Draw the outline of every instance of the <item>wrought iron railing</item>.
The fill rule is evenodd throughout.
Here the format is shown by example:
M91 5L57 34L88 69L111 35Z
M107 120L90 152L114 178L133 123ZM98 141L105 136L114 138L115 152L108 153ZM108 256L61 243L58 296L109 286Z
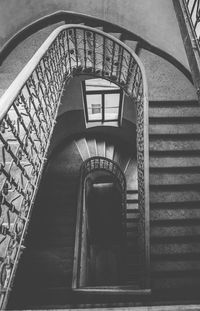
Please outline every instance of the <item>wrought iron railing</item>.
M118 164L115 162L107 158L96 156L98 157L94 157L90 158L84 162L81 169L83 178L84 179L86 178L88 174L94 171L98 171L101 170L106 171L113 175L113 178L117 180L119 186L120 186L122 202L121 200L122 219L124 223L125 222L126 214L126 181L125 177Z
M103 172L108 172L112 176L112 180L116 182L121 195L121 211L122 225L125 233L126 205L126 179L124 174L121 170L117 163L107 158L103 157L95 156L97 157L92 157L83 162L81 167L80 174L79 193L77 203L78 204L77 211L76 233L74 258L73 275L72 288L75 289L82 288L87 286L87 260L88 256L87 252L89 248L88 241L89 240L88 235L87 227L88 227L87 219L86 188L87 179L92 173L101 171Z
M143 238L142 250L145 259L149 262L149 226L149 200L148 177L149 172L148 159L148 107L146 78L142 64L136 55L124 44L111 36L92 28L80 25L68 25L59 27L52 33L10 86L0 100L0 176L1 182L0 195L1 207L0 230L0 307L4 309L12 283L18 261L23 248L24 239L32 208L46 158L47 152L61 99L63 89L69 79L75 75L86 74L104 78L117 84L133 99L133 104L137 104L137 146L139 181L139 205L141 210L142 220L141 234Z
M197 91L197 95L200 103L200 0L173 0L174 5L178 20L186 52L192 75L193 81Z
M200 42L200 0L185 0L187 5L189 15L191 23L192 23L194 30L196 34L198 45ZM200 49L200 44L199 47Z

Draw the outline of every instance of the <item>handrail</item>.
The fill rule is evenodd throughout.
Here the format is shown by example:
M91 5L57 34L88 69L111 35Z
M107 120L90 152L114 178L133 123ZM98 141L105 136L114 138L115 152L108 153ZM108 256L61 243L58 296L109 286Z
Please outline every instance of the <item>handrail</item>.
M112 160L105 157L95 156L88 159L82 163L80 171L80 176L79 191L77 203L78 204L77 209L76 233L75 242L74 260L73 269L72 288L77 289L83 287L82 280L81 271L79 270L84 270L83 265L83 252L86 251L84 245L86 237L86 229L85 231L86 223L86 218L85 189L85 185L88 177L92 172L98 171L109 172L120 187L121 196L122 226L125 226L126 208L126 179L124 174L118 164Z
M9 87L0 100L0 177L1 181L0 196L1 208L0 231L0 255L1 259L0 272L0 307L5 307L8 295L21 251L25 235L30 218L30 214L39 184L48 148L54 127L63 89L69 79L76 75L85 74L106 79L119 85L132 99L137 106L137 142L138 170L141 181L139 185L139 197L141 212L143 219L141 233L144 237L142 246L144 258L149 258L149 251L147 246L149 242L149 189L148 176L149 172L148 161L148 103L146 78L143 65L133 51L120 41L99 30L81 25L73 25L60 26L51 34Z
M193 81L197 91L197 95L200 103L200 26L200 0L173 0L174 5L178 20L187 56L188 60L191 70Z

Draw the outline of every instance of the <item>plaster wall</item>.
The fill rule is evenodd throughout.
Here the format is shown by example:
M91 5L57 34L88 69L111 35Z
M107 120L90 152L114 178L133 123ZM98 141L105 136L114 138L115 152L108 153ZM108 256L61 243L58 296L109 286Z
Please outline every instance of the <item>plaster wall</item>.
M173 5L172 0L98 0L27 0L0 0L0 49L4 43L23 27L35 20L58 10L63 10L72 11L89 15L103 19L119 25L135 33L159 48L164 50L179 60L184 65L188 68L188 64L180 33L180 32Z
M84 105L82 92L82 88L81 84L83 80L90 78L90 77L83 75L85 76L79 76L75 77L69 81L63 93L62 99L61 101L62 103L59 109L58 116L60 116L65 113L73 110L75 111L79 110L83 110ZM124 97L123 114L123 118L135 124L136 122L136 107L132 101L129 97L125 95Z

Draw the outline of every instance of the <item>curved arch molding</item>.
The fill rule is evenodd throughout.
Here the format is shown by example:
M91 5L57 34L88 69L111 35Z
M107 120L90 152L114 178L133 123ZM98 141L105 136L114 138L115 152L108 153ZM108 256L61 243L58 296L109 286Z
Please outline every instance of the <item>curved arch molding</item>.
M129 40L138 41L139 45L138 44L139 49L145 49L163 58L172 64L177 68L192 82L191 72L179 61L174 57L168 53L153 45L139 36L126 29L122 27L107 21L88 15L70 11L60 10L50 14L46 15L29 24L20 30L5 43L0 51L0 66L6 58L17 45L25 39L36 32L50 25L63 21L68 24L74 24L83 23L88 26L93 27L98 27L102 26L105 32L116 32L121 33L121 40Z

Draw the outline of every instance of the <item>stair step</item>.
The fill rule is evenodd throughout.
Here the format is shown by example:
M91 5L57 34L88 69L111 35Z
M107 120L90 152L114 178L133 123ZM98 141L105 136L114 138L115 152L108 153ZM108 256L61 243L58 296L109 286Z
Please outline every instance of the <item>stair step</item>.
M137 193L138 195L138 189L127 189L126 192L128 194L136 194Z
M175 202L190 202L195 201L193 202L200 201L200 191L198 190L179 190L167 189L166 191L160 190L151 190L150 193L150 202L153 203L157 203L168 202L166 203Z
M136 189L138 188L137 171L137 160L134 158L133 157L130 161L125 173L127 184L127 189Z
M138 213L139 209L138 211L138 202L135 203L127 204L126 209L127 214Z
M132 221L127 223L126 224L126 232L127 234L132 233L136 234L138 231L138 220L137 218Z
M114 154L114 145L112 143L106 142L106 157L112 160L113 160Z
M153 135L158 134L160 135L165 134L178 134L182 135L189 134L200 134L200 120L196 121L191 124L186 123L186 122L182 124L178 124L178 122L175 124L169 122L168 124L164 123L163 124L163 120L159 120L160 122L160 124L152 124L152 122L150 119L149 133L150 135L155 134Z
M193 204L189 202L188 204L179 204L175 203L173 204L171 203L167 205L168 204L162 204L162 203L157 206L151 205L150 215L151 221L162 220L166 221L175 220L187 220L188 222L193 221L196 219L197 221L200 219L200 215L199 202L197 204Z
M162 185L179 184L177 185L184 184L200 184L200 173L190 172L192 173L183 173L185 172L179 173L174 172L166 173L162 173L162 171L157 170L155 173L151 172L149 176L149 183L152 185Z
M80 154L83 161L87 160L90 156L88 147L87 142L85 138L79 138L81 139L77 139L75 142Z
M87 143L89 151L90 157L98 156L97 155L97 151L96 140L93 138L87 138Z
M127 213L126 217L126 221L129 222L131 222L133 218L134 219L139 218L140 214L138 208L137 210L133 210L132 212Z
M95 289L94 287L88 288L77 289L76 292L85 293L95 294L100 295L121 295L119 294L126 295L142 295L148 295L151 293L150 289L140 289L142 288L131 281L129 283L127 280L127 287L126 285L123 289L123 286L114 289L110 288L110 287L106 289L102 288L102 289L97 288ZM129 289L128 290L128 285L130 285Z
M126 202L128 204L138 204L138 199L127 199Z
M100 139L96 141L97 145L97 155L100 156L105 157L106 155L106 146L105 146L106 144L104 140L102 139L101 141Z
M152 155L150 157L150 168L154 168L164 167L168 168L173 167L171 168L178 167L200 167L200 159L199 155L184 155L186 156L180 155L168 155L163 152L164 153L156 156Z
M200 221L199 219L199 224L195 226L196 225L190 224L192 225L186 225L182 223L179 224L178 221L176 223L168 225L166 224L161 224L151 223L151 238L162 237L166 238L175 237L179 236L180 237L188 238L188 240L198 240L200 235Z
M126 196L127 200L137 200L138 198L138 191L133 191L131 192L126 192Z
M174 237L174 240L174 242L172 237L172 239L170 243L169 242L163 243L164 239L162 242L158 243L151 243L151 255L155 255L162 254L162 255L181 254L186 255L184 254L194 253L200 255L200 243L199 241L195 242L184 242L177 241L177 243Z
M121 154L118 149L119 148L115 148L114 152L114 156L113 160L117 163L118 163L119 166L120 164L120 160Z
M174 124L176 123L180 124L184 123L188 123L197 122L200 118L200 107L190 108L191 107L177 108L163 108L161 107L160 109L156 108L150 108L149 111L149 115L150 123L162 123L160 122L166 123L170 122Z
M136 50L136 47L138 43L138 41L129 40L125 40L124 43L128 46L134 51Z
M187 272L191 273L190 272L194 271L198 273L200 272L200 261L197 260L185 261L184 260L172 261L167 260L163 262L152 262L151 264L151 268L153 272L171 272L171 271L175 272L182 271L183 273Z
M180 118L178 119L185 118L200 117L200 107L197 101L183 101L185 102L177 101L164 101L166 102L158 101L153 101L155 102L150 101L149 104L149 116L155 118L164 118L168 117L175 118Z
M170 139L166 137L162 138L150 137L149 148L150 148L150 152L153 151L171 151L174 153L177 151L200 151L200 138L197 138L191 137L191 139L189 139L185 137L181 138L174 135L171 139Z

